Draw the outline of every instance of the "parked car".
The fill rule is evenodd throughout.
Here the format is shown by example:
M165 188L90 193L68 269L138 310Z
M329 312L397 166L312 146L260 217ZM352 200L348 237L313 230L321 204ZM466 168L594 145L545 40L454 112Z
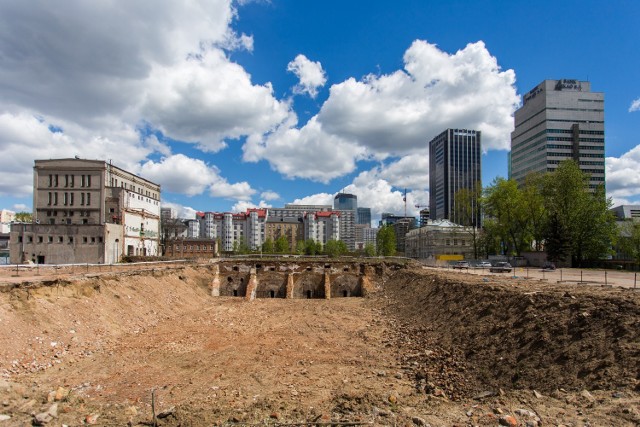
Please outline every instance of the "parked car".
M477 269L478 268L491 268L492 266L490 262L488 261L482 261L476 264Z
M542 267L543 270L549 271L553 271L557 268L556 267L553 262L545 262Z
M454 269L468 269L469 267L469 263L466 261L457 261L453 266Z
M499 272L497 273L504 272L511 272L512 270L512 266L507 262L497 262L496 264L491 267L490 268L490 272Z

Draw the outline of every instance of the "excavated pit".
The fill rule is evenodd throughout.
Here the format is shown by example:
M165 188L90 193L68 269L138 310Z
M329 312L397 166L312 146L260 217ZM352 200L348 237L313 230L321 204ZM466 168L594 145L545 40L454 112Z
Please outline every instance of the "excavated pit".
M100 425L148 425L153 422L152 395L158 425L210 425L232 423L350 422L389 425L496 425L508 414L524 425L635 425L640 423L639 399L640 369L640 295L630 290L509 280L427 271L411 265L344 263L297 265L296 270L271 263L188 267L158 271L43 280L2 287L0 303L0 415L10 416L9 425L24 425L57 405L53 425L79 425L94 421ZM257 273L256 300L246 300L251 268ZM220 296L211 296L216 267L221 281ZM296 273L293 297L287 295L287 275ZM331 288L331 299L308 293Z

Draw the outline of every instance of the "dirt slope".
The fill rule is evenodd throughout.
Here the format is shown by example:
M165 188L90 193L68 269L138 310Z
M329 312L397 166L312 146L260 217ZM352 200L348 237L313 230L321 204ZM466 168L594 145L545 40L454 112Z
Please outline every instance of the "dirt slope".
M383 291L370 298L342 298L330 300L246 300L209 297L210 269L202 267L172 271L120 276L105 276L26 290L22 287L0 295L0 415L11 417L0 425L26 425L39 418L50 425L94 423L98 425L144 425L152 422L152 390L159 425L176 426L233 423L349 422L388 425L493 425L515 421L517 425L630 426L640 424L639 397L638 310L640 293L529 283L514 286L494 279L466 278L403 269L386 278Z
M517 285L491 277L484 280L468 276L461 282L461 276L405 271L397 274L387 285L385 290L390 302L387 313L400 319L415 330L410 334L434 341L441 346L457 350L481 387L529 389L550 392L561 386L566 389L620 389L637 388L640 383L640 294L629 289L592 287L573 285L551 285L541 282L522 282Z

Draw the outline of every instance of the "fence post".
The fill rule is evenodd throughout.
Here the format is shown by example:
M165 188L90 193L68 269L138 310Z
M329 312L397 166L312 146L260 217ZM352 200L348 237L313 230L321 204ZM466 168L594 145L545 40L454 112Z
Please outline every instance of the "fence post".
M605 269L605 285L609 284L607 282L607 272Z
M562 269L560 269L560 282L564 281L562 279Z
M634 275L634 289L636 288L637 274L637 272L635 272Z
M583 280L583 272L581 269L580 273L581 277L580 281L582 284Z

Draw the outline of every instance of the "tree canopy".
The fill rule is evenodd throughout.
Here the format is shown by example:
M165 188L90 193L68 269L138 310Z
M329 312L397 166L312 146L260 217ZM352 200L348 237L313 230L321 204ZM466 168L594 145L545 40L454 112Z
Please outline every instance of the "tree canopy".
M378 255L387 256L392 256L396 254L396 237L394 228L390 225L384 225L380 227L377 233L377 249Z
M275 250L274 243L271 237L267 237L263 243L262 246L262 252L268 254L273 254Z
M635 263L640 265L640 222L636 221L626 221L621 226L622 237L620 243L621 248Z
M276 253L288 253L290 250L289 243L288 239L284 236L281 236L276 239L275 244L275 248L274 249Z
M324 249L326 254L330 257L338 257L344 254L348 251L346 244L342 241L336 240L329 240L326 244Z
M32 222L32 213L24 211L20 212L15 213L15 220L18 222Z
M485 214L495 220L495 232L508 246L513 254L520 255L521 251L525 250L530 242L530 234L529 219L523 193L518 187L517 181L511 180L507 180L503 178L496 178L491 186L486 188L484 200Z
M477 259L480 251L480 239L481 235L480 222L483 201L482 194L482 188L480 182L477 182L472 189L463 188L457 191L454 197L454 211L453 222L465 227L466 233L470 236L474 251L474 258Z
M562 235L556 237L566 241L561 244L567 247L574 267L581 266L584 261L598 259L610 254L618 232L615 221L615 216L610 210L612 204L611 199L606 198L604 186L600 185L592 191L589 187L589 178L579 167L575 161L568 160L562 162L554 172L548 174L543 178L542 191L543 201L548 220L546 238L555 237L549 232L561 230Z
M485 233L487 240L481 243L494 250L496 238L500 243L500 248L507 248L507 253L518 255L525 250L545 248L549 259L554 261L570 259L573 266L580 266L584 261L599 259L609 254L617 233L614 215L610 212L611 200L606 198L603 185L593 189L589 185L589 178L572 159L560 163L556 171L529 176L520 188L515 181L498 178L484 190Z
M369 257L372 257L376 255L376 249L374 244L370 242L368 243L366 243L364 247L364 254Z

